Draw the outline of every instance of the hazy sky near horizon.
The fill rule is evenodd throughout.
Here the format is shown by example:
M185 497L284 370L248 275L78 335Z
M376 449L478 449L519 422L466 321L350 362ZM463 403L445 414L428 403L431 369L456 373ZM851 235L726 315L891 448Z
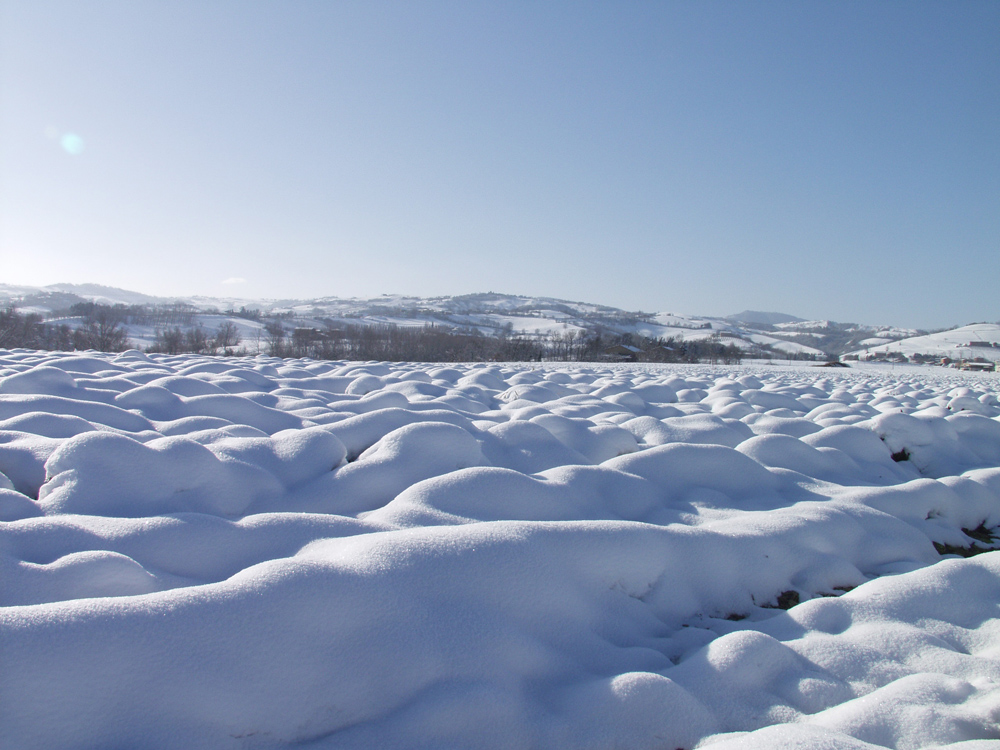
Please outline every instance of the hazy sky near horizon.
M218 0L203 2L0 0L0 283L96 282L153 294L259 297L372 296L389 292L427 296L489 291L551 296L638 310L723 315L749 309L781 311L804 317L931 328L1000 318L1000 2L394 2Z

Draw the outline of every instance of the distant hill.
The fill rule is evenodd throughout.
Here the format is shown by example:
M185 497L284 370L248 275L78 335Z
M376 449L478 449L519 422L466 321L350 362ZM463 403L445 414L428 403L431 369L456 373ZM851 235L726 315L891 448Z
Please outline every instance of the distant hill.
M767 312L747 310L736 314L728 316L726 319L748 324L778 325L784 323L795 323L804 322L803 319L787 314L775 312Z
M861 342L861 347L849 353L860 357L887 356L899 354L909 357L915 354L933 355L955 359L970 359L978 357L993 361L1000 361L1000 324L990 323L978 323L940 332L892 340L876 337Z
M165 300L154 296L113 287L96 284L71 284L65 283L44 287L45 291L59 292L76 295L98 303L107 304L155 304Z
M354 325L434 326L445 331L473 331L486 335L516 334L523 337L552 340L557 337L628 336L677 341L699 341L709 339L736 346L753 356L800 356L826 358L874 345L886 345L924 333L916 330L823 321L808 321L785 313L749 311L722 318L667 312L649 313L625 310L598 304L492 292L427 298L390 294L368 299L328 297L309 299L259 300L243 298L158 297L96 284L56 284L41 288L0 284L0 306L13 306L24 313L32 312L74 327L84 323L72 307L82 302L148 308L157 314L132 314L127 323L130 339L137 347L147 347L164 327L201 328L211 332L227 322L237 327L242 341L260 345L266 323L277 321L290 332L297 328L325 330Z

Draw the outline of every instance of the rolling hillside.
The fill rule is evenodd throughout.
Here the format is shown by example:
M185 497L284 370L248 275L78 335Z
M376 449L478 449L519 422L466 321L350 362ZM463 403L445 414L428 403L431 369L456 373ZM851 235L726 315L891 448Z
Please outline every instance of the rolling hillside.
M692 341L711 339L736 346L750 355L826 357L875 350L906 352L954 352L982 333L986 341L998 340L997 327L971 326L929 336L918 330L828 321L807 321L784 313L748 311L724 318L667 312L650 313L624 310L604 305L540 297L492 293L426 298L390 294L375 298L253 299L234 297L160 297L94 284L59 284L43 287L0 285L0 305L76 327L84 322L78 307L81 303L142 308L153 314L131 318L127 325L130 342L139 349L149 346L165 325L214 330L227 323L234 325L246 350L260 349L266 323L277 321L290 332L298 328L329 330L348 325L434 326L446 331L473 331L486 335L508 334L540 339L583 337L599 333L611 335L631 334L652 339Z

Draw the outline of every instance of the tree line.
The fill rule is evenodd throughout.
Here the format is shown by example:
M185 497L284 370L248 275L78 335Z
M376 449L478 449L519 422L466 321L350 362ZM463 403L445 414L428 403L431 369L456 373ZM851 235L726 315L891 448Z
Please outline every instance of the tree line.
M123 351L129 347L128 332L122 325L119 318L107 309L96 309L84 317L81 325L74 328L65 323L45 322L41 315L34 313L21 314L12 308L0 310L0 348L22 348L64 351L93 349L108 352Z
M697 340L657 339L603 329L585 333L572 329L532 337L515 334L509 324L488 333L475 328L454 330L433 325L416 326L345 324L330 320L321 328L290 328L288 316L262 317L258 311L233 311L236 316L263 324L252 342L243 340L234 322L225 320L215 331L198 325L183 326L179 323L156 328L155 339L146 351L170 354L196 353L201 354L244 355L262 353L280 357L307 357L317 359L447 362L452 361L618 361L739 364L744 354L737 345L714 338ZM140 324L147 320L142 312L123 305L110 306L88 303L75 311L83 322L76 328L59 321L47 322L36 313L21 313L11 307L0 311L0 348L24 348L67 351L92 349L112 353L130 348L127 323Z

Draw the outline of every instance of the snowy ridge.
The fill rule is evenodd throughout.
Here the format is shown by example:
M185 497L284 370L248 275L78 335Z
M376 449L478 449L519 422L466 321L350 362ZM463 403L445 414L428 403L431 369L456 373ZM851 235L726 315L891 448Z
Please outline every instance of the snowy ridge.
M773 326L806 322L801 319L794 316L776 312L767 312L747 310L734 315L728 316L728 319L750 324L761 324Z
M10 750L40 747L253 748L312 747L851 748L988 747L1000 739L1000 551L961 560L950 551L982 550L1000 523L1000 409L996 376L919 370L648 366L544 367L399 364L155 355L68 355L0 350L0 737Z
M474 330L489 336L504 331L527 337L584 336L599 332L609 334L635 334L652 339L703 340L718 337L752 355L762 355L764 346L777 353L818 357L851 351L878 336L883 344L919 334L916 330L834 323L830 321L806 321L780 313L745 312L725 319L668 312L650 313L626 311L608 306L549 298L490 293L430 298L390 295L367 299L326 297L309 300L259 300L231 297L158 298L104 286L60 284L42 288L0 285L0 305L11 304L26 312L60 316L59 322L79 327L84 321L66 315L73 302L171 307L180 306L194 313L190 325L212 330L221 323L236 325L243 341L257 344L248 348L249 353L258 353L263 323L223 313L243 308L258 311L265 316L287 316L281 320L289 329L388 324L404 327L434 326L449 330ZM129 337L135 346L146 348L153 343L156 331L154 326L128 324Z

